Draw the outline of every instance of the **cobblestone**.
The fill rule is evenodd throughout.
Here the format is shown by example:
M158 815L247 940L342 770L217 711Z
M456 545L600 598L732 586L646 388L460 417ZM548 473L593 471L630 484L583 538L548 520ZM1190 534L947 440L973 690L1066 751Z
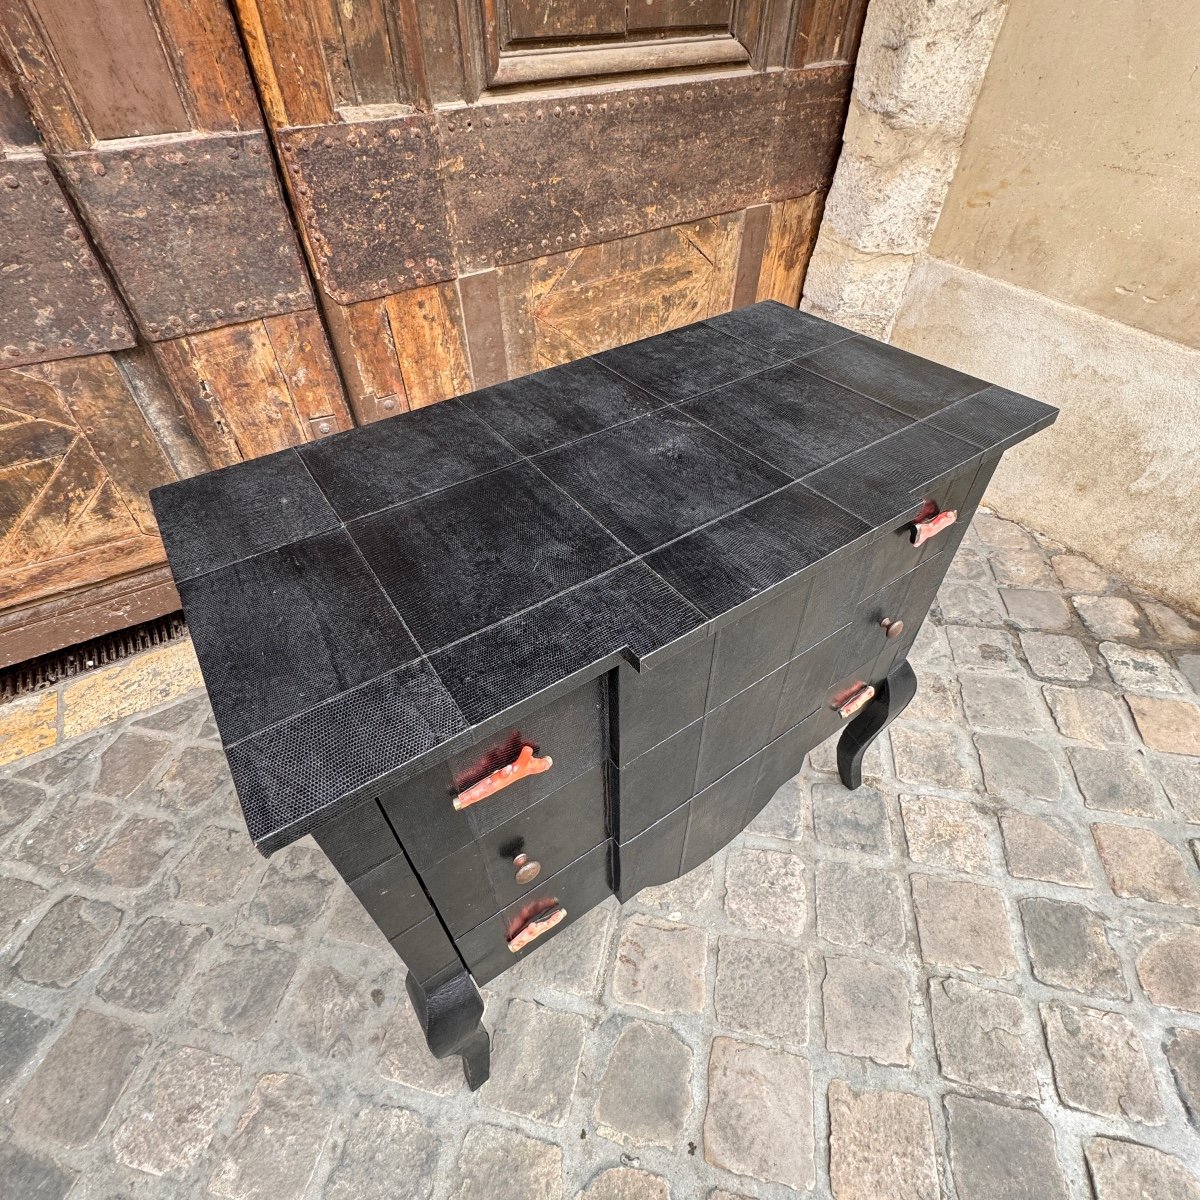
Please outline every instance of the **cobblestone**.
M866 787L849 794L836 779L835 741L824 743L732 846L679 881L643 891L622 909L611 898L484 989L493 1047L492 1080L472 1094L457 1058L430 1057L388 943L308 838L265 861L247 840L206 701L198 692L0 768L0 1196L34 1200L330 1200L776 1200L791 1195L851 1200L1197 1200L1200 1123L1200 627L1080 558L1043 545L1017 525L989 517L973 532L910 656L921 684L916 701L869 751Z

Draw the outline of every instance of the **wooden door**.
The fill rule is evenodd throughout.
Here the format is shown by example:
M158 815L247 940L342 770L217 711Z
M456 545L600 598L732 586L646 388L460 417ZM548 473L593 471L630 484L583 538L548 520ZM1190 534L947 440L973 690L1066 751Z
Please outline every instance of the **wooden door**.
M234 0L355 417L364 422L770 296L795 305L840 141L864 0L359 0Z
M421 405L770 296L795 305L839 145L864 0L139 0L0 0L0 221L20 234L6 240L0 272L0 666L176 607L146 494L150 486Z

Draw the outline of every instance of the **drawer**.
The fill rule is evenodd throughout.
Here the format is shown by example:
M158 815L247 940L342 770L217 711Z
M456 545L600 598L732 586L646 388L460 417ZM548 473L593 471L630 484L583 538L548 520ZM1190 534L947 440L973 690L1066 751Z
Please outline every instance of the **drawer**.
M387 938L392 939L433 914L424 890L402 852L361 876L350 885L356 896Z
M850 627L844 627L798 656L788 665L771 734L774 738L793 728L816 711L825 703L828 689L835 680Z
M313 832L313 837L342 877L349 883L400 852L400 846L376 799L371 799L319 826Z
M753 804L763 752L761 751L736 767L691 800L681 869L685 874L711 857L744 829L756 814Z
M808 586L796 585L788 588L780 595L720 629L715 638L711 679L706 708L713 709L791 660L808 598Z
M616 769L614 837L620 842L626 842L639 835L662 817L689 799L693 795L704 721L695 722L645 753L628 765Z
M477 983L485 983L552 940L554 936L612 894L612 865L610 861L610 843L605 842L537 885L521 899L457 939L458 950ZM561 909L563 916L515 953L510 947L510 941L534 922L551 920Z
M780 696L788 668L784 665L705 715L695 786L697 791L704 789L763 747L771 738Z
M449 760L396 787L382 798L383 807L400 836L408 855L419 871L473 842L603 761L605 709L601 679L596 679L551 704L528 714L518 722L453 755ZM550 758L553 764L544 771L519 778L468 807L456 808L454 800L501 769L515 763L526 745L537 758Z
M390 944L419 983L426 985L450 972L462 968L458 952L437 916L432 915L397 937L390 939Z
M624 664L617 670L614 690L616 699L613 727L613 759L620 765L628 763L702 716L705 710L713 652L713 638L705 637L662 663L642 673Z
M843 724L834 712L827 707L818 710L771 742L764 750L751 804L752 816L756 816L782 786L801 771L806 755Z
M617 858L618 897L623 904L644 888L669 883L680 875L690 804L685 802L626 843L616 847Z
M604 767L598 765L462 849L422 871L422 878L447 927L456 936L469 931L534 888L538 884L607 839ZM539 871L523 883L517 880L516 856L523 854L529 859L521 864L526 871L536 864Z

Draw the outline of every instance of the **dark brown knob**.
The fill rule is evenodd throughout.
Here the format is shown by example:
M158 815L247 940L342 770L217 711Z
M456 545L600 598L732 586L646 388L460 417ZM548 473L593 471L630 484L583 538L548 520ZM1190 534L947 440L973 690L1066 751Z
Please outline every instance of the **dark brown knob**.
M890 618L884 617L880 623L885 632L888 639L893 639L901 636L904 630L904 625L903 621L898 619L894 620Z
M517 883L523 886L532 882L538 877L541 871L541 864L535 860L531 860L527 854L522 852L516 855L513 861L515 869L515 879Z

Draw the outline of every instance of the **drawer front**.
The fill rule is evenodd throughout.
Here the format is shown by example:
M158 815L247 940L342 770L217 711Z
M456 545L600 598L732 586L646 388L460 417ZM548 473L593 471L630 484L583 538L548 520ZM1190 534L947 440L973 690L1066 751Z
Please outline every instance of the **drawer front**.
M705 715L695 787L700 792L750 757L770 740L787 669L781 667Z
M356 896L387 938L391 939L406 931L433 914L424 890L402 852L396 856L361 876L350 885Z
M707 637L688 647L660 665L641 673L625 664L618 668L616 678L616 710L613 726L613 758L620 765L628 763L702 716L705 709L713 652L713 638Z
M399 853L400 846L377 801L371 799L319 826L313 832L313 837L345 881L350 882Z
M381 802L415 866L420 870L458 851L603 761L605 707L601 680L597 679L453 756L450 760L404 783L384 796ZM524 746L531 747L536 758L550 758L553 764L541 773L527 775L471 805L457 810L454 801L497 771L516 762Z
M458 952L437 916L432 915L397 937L390 939L390 943L417 981L424 985L462 967Z
M801 771L807 754L841 726L841 721L828 709L818 710L771 742L764 750L751 804L751 820L761 811L783 785Z
M793 728L819 709L825 702L829 687L835 680L850 626L846 626L792 660L787 669L771 736L777 737Z
M610 844L606 841L533 888L521 899L457 939L458 950L477 983L485 983L552 940L558 933L612 894L612 867L610 861ZM537 920L544 920L561 909L564 913L560 920L516 952L510 949L510 941Z
M693 795L704 721L697 721L645 753L628 765L614 769L617 775L615 791L616 812L614 835L619 842L629 842Z
M618 897L623 904L644 888L671 882L680 875L684 843L691 803L684 803L623 845L617 846L618 864Z
M716 636L707 708L712 709L768 675L791 658L808 599L808 586L797 585L720 629Z
M465 847L421 872L422 878L447 927L456 937L470 930L515 901L607 838L604 768L599 765ZM534 864L539 868L533 877L518 881L518 866L528 873ZM519 864L515 861L521 854L527 856Z
M756 814L753 805L757 781L763 755L760 751L694 797L690 803L682 866L684 874L711 857L744 829Z

